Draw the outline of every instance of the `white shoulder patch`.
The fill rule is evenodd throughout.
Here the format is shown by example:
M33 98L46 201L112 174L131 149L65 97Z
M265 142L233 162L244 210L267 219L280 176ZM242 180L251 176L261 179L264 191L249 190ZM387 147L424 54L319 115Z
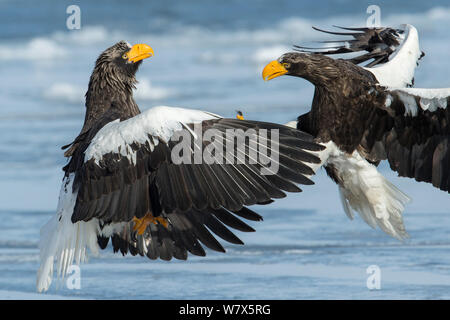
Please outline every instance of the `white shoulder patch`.
M159 106L150 109L134 117L121 122L118 120L113 121L104 126L95 136L91 142L85 153L85 162L93 158L97 164L102 159L103 155L110 153L116 153L128 157L134 164L135 160L136 152L132 150L132 143L144 144L148 142L152 150L157 145L159 140L168 142L175 131L181 130L185 124L194 123L198 123L206 120L222 118L220 116L204 111L173 107Z
M405 115L417 116L419 110L419 106L422 110L427 110L431 112L435 112L439 108L443 109L447 108L448 100L450 96L450 88L429 89L415 88L389 88L393 95L396 94L405 107ZM392 98L391 94L388 94L385 104L386 108L390 106L392 102Z
M401 87L406 87L412 84L414 76L415 69L417 66L418 61L422 53L419 46L419 39L417 30L414 26L407 24L402 26L404 29L403 42L390 58L388 62L380 65L365 69L371 72L376 78L380 84L384 86Z

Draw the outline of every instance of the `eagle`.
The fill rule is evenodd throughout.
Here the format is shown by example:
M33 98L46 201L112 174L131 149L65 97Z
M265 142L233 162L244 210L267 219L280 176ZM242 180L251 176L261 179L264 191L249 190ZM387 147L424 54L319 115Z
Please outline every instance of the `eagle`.
M262 73L263 79L267 81L285 75L302 78L316 86L310 112L299 116L291 126L315 136L314 140L326 147L320 154L321 162L313 170L323 166L329 176L338 186L345 213L352 220L356 211L372 228L378 226L388 234L399 239L408 237L403 222L402 213L410 198L381 175L376 168L381 160L388 160L390 168L402 176L429 183L443 191L450 191L450 88L430 89L414 88L414 71L424 53L420 50L418 32L414 26L406 24L397 28L383 27L348 28L343 32L316 30L352 38L324 41L335 46L322 48L296 46L294 51L285 54L265 66ZM334 59L329 55L344 54L344 57ZM365 66L359 65L367 62Z
M239 218L258 222L263 217L247 207L256 204L264 205L286 196L286 192L301 192L299 185L311 185L312 166L321 161L317 155L324 147L314 141L311 135L286 126L271 123L225 118L206 111L160 106L141 112L133 97L133 90L137 82L136 73L143 60L154 55L153 49L147 44L136 44L132 46L127 41L120 41L101 53L95 64L85 97L86 114L82 129L73 142L63 147L68 161L63 169L64 173L56 214L41 228L40 243L40 266L37 273L37 290L41 292L49 290L56 264L59 278L64 278L70 266L86 261L88 249L94 256L111 241L114 252L145 256L151 259L187 259L188 253L200 256L206 255L203 246L222 253L226 251L215 235L232 244L243 243L229 228L245 232L255 230ZM206 150L215 161L206 161ZM216 133L209 139L205 138L208 132ZM231 131L236 133L236 137L227 135Z

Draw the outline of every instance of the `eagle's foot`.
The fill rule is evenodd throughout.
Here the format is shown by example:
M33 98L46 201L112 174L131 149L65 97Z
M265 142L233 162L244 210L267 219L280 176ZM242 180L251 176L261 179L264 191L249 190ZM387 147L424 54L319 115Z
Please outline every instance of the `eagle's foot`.
M154 217L151 213L147 213L144 217L140 218L133 217L133 220L135 224L133 227L133 231L137 231L137 235L142 235L145 231L148 225L152 223L155 224L160 224L164 226L166 229L168 226L168 222L165 218L161 217Z

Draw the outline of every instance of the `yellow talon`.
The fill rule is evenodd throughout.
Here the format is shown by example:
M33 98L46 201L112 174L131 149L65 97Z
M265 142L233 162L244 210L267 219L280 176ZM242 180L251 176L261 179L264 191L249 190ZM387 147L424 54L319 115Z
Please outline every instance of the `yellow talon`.
M133 227L133 231L137 231L137 235L142 235L145 231L147 227L150 223L156 224L158 223L162 225L166 228L168 227L168 222L165 218L161 217L154 217L151 213L147 213L144 217L140 218L133 217L133 220L135 224Z
M155 220L156 220L166 228L168 228L168 222L165 218L161 217L156 217Z
M237 112L236 118L240 120L244 120L244 117L242 112L238 110L239 111L235 111Z

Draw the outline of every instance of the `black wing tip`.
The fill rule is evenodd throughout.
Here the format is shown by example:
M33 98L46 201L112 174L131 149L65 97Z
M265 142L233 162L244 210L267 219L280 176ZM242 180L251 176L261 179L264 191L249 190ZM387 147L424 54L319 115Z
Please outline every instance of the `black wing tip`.
M72 143L65 145L64 144L61 148L61 150L64 150L68 148L73 145L73 141Z
M366 51L371 54L363 54L353 57L343 57L342 59L358 65L370 60L375 59L364 67L370 67L387 62L390 55L397 50L392 50L392 46L396 47L400 44L398 37L402 30L383 26L365 27L346 27L334 25L332 26L341 30L345 30L350 32L339 32L327 30L312 26L313 29L320 32L335 35L339 35L353 37L345 40L322 41L322 43L344 43L340 46L334 47L324 47L318 48L295 45L293 50L300 52L312 54L331 55L353 53Z
M352 32L338 32L321 29L317 27L313 26L312 27L313 29L320 32L336 35L353 36L358 35L363 33L360 32L356 33ZM338 26L335 26L333 24L333 27L336 27ZM346 29L340 27L337 28ZM352 29L347 29L345 30L350 30Z
M245 219L252 221L263 221L263 217L254 211L244 206L243 208L237 211L233 211L233 213ZM274 202L271 198L270 200L264 201L261 203L259 203L257 204L266 205L273 202Z
M377 29L381 29L383 28L371 27L344 27L336 25L332 25L333 27L345 30L354 31L360 31L365 32L369 30Z

